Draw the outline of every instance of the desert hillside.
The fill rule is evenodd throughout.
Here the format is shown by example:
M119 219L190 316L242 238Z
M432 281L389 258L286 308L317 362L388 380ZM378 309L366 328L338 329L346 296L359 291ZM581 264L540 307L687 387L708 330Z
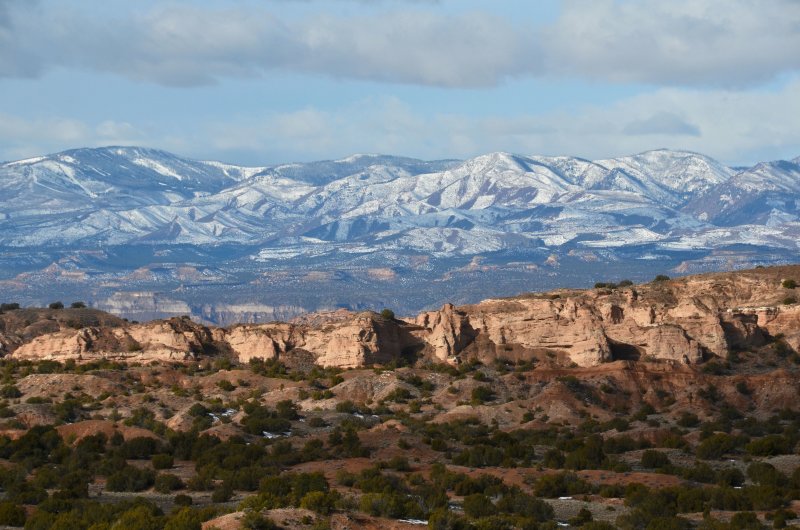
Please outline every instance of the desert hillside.
M795 286L800 267L781 267L653 281L639 286L619 281L583 291L553 291L440 309L402 320L390 314L339 312L309 315L292 322L215 328L181 318L143 323L130 322L90 309L20 309L7 302L0 317L0 471L0 525L31 528L339 528L600 528L780 528L793 522L800 507L800 407L800 313Z

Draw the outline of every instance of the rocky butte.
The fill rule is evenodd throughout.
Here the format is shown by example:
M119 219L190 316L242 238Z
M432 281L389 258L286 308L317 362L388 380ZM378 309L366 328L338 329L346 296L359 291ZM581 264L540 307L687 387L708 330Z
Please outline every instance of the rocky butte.
M474 358L486 362L498 359L521 361L547 358L565 366L590 367L617 360L662 360L695 365L716 356L724 358L738 350L759 347L778 338L795 350L800 349L800 309L791 280L800 280L800 265L700 275L639 285L585 290L562 290L486 300L476 304L458 307L448 304L438 310L425 312L415 318L387 319L375 313L342 311L314 314L289 322L210 327L182 318L134 324L93 309L21 309L0 314L0 354L22 360L50 360L83 362L100 359L136 362L184 362L208 356L226 355L243 363L255 358L280 360L288 366L316 364L327 367L354 368L419 357L455 364Z

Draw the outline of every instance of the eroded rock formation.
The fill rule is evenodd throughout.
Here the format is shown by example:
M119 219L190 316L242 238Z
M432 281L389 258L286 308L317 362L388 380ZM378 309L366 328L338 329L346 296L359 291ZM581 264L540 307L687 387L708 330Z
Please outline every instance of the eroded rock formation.
M800 278L800 266L704 275L615 289L565 290L493 300L457 307L450 304L407 320L386 319L374 313L340 311L306 316L289 323L245 324L224 328L208 328L183 317L134 325L98 312L82 310L83 321L70 320L71 310L18 313L13 311L0 316L0 353L22 359L87 360L102 358L137 361L183 361L223 352L243 361L277 358L289 364L302 360L325 366L348 368L388 363L399 358L420 355L439 362L457 363L472 357L488 362L500 358L516 361L546 356L584 367L615 360L659 359L694 364L713 356L726 357L731 351L756 348L775 340L782 340L788 349L800 350L800 305L791 302L794 290L782 287L783 278Z

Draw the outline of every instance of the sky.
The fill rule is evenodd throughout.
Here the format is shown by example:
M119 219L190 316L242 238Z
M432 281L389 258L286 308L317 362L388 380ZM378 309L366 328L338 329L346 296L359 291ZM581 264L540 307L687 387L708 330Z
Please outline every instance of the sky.
M14 160L78 147L112 145L143 145L190 157L253 165L340 158L357 153L383 153L430 159L465 158L499 150L526 155L567 155L598 159L665 147L700 152L734 166L800 155L800 0L135 0L0 0L0 160Z

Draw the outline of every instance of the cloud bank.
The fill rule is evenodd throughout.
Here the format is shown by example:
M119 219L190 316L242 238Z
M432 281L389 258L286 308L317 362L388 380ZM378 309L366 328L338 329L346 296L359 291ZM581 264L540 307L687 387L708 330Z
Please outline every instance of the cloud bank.
M64 146L124 144L149 145L204 159L212 155L230 162L262 164L335 158L361 151L409 155L424 158L459 157L464 158L491 151L510 151L523 154L572 155L595 158L623 155L660 147L700 151L730 164L745 164L764 158L795 158L799 153L800 131L787 116L800 116L800 79L776 91L760 89L742 90L691 90L668 88L623 99L609 106L586 105L571 111L484 117L461 113L424 114L396 97L373 97L330 110L311 106L290 112L258 112L251 117L209 122L181 136L167 136L163 130L110 121L91 123L65 118L32 121L0 114L0 158L8 160L58 150Z
M800 3L796 0L670 0L565 0L557 20L547 23L522 17L512 20L486 12L473 11L453 13L437 8L438 1L381 2L385 8L366 16L347 17L326 13L297 17L279 16L276 2L257 5L235 3L224 9L182 3L152 7L129 16L96 15L69 3L4 0L0 2L0 77L36 77L54 68L78 69L119 75L129 79L171 86L204 85L228 78L264 76L279 71L390 83L465 88L494 86L511 78L566 76L607 82L700 87L748 87L800 69Z

